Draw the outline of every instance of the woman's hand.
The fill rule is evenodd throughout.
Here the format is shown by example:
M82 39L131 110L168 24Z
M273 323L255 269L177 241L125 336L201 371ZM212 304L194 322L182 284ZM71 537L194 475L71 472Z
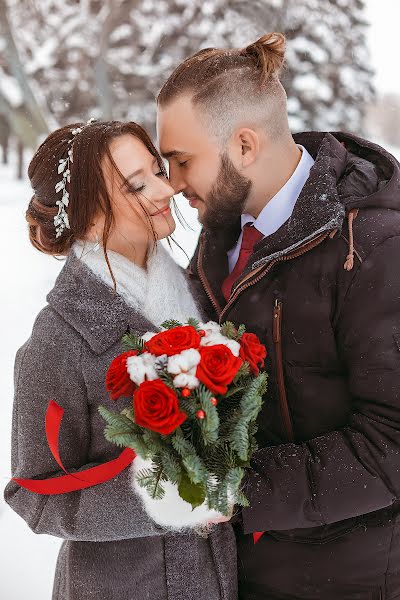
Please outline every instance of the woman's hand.
M222 516L212 520L207 523L212 524L213 524L225 522L229 522L232 516L233 515L230 515L226 516Z

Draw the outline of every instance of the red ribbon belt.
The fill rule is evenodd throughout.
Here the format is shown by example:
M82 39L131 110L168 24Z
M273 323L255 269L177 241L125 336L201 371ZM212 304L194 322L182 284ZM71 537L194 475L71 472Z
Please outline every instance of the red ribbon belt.
M59 453L59 435L60 427L64 412L64 409L51 399L47 408L45 422L46 436L49 447L53 456L66 475L53 478L39 480L33 479L25 479L11 478L22 487L39 494L48 495L62 494L87 488L107 481L112 479L130 465L136 456L134 450L127 448L123 450L119 456L115 459L94 467L79 471L79 474L70 474L65 468L61 460Z

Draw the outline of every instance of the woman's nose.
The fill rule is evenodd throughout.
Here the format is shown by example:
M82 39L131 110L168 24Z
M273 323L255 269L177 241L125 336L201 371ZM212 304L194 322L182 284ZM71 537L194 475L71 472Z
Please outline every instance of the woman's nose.
M159 185L160 183L159 192L160 198L164 199L165 198L170 198L175 194L175 190L174 189L171 185L168 179L159 179Z

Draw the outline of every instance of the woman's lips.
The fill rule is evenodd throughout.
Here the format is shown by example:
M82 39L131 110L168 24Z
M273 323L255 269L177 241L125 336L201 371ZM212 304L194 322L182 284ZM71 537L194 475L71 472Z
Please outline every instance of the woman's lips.
M156 212L151 214L151 216L159 216L161 215L166 216L167 214L171 212L170 206L169 205Z

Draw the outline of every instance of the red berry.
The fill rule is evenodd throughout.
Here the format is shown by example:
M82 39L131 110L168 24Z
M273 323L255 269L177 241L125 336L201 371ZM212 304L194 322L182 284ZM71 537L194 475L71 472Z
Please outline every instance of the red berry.
M198 412L197 410L197 417L202 420L205 418L205 412L203 410L199 410Z
M217 399L214 397L212 397L211 400L211 404L214 406L216 406L218 403Z
M191 392L189 388L183 388L181 392L182 396L186 398L190 396Z
M203 330L199 330L198 332L200 336L200 337L204 337L206 334L207 333Z

